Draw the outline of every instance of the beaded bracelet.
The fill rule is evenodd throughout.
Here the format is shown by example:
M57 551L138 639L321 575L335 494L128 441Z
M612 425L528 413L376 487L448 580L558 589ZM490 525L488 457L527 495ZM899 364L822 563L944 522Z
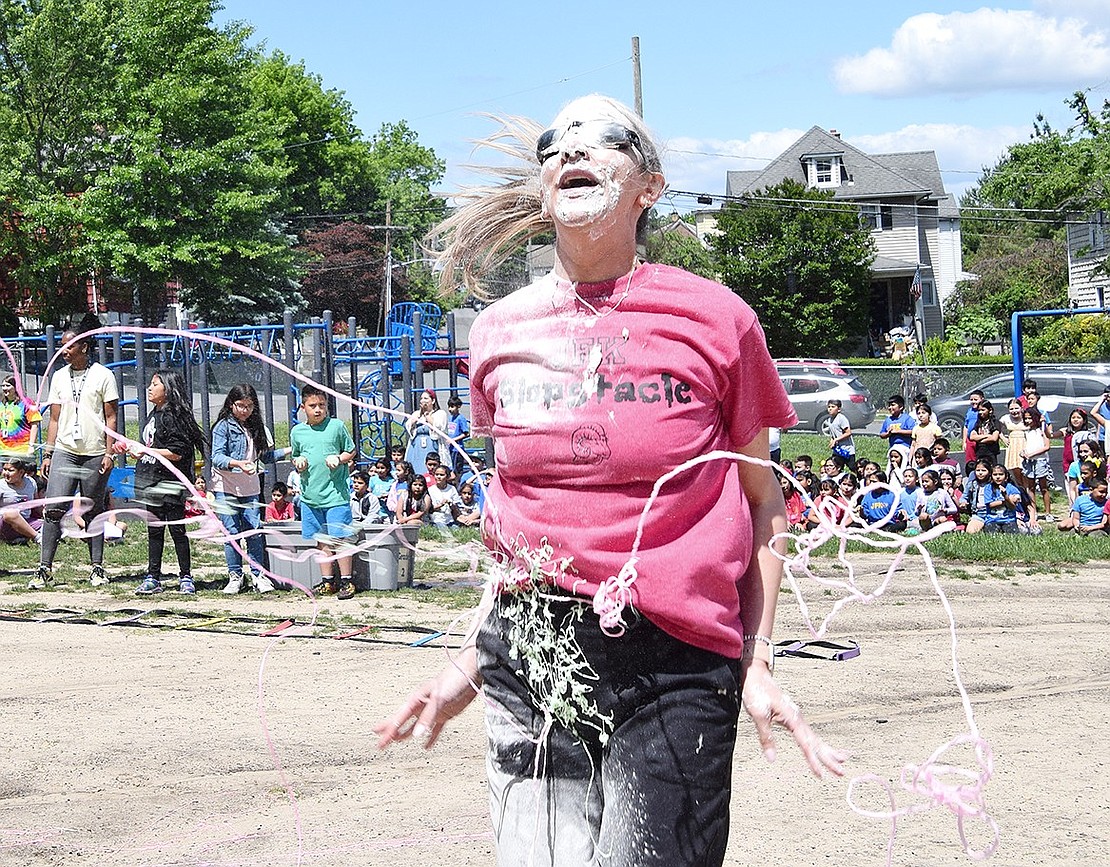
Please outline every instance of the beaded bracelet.
M775 645L769 637L759 634L745 634L743 637L743 643L745 647L759 643L765 644L768 647L769 655L767 662L770 672L774 674L775 658ZM755 658L754 651L753 646L751 655L753 659Z

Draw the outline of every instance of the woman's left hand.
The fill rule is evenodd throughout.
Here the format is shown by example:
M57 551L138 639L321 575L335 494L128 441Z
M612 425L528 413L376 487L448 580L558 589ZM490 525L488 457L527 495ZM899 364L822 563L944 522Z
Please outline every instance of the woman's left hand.
M742 701L744 708L755 724L762 748L768 761L775 761L776 747L772 729L774 723L780 724L791 733L815 776L823 777L826 769L837 776L844 776L847 753L832 747L823 740L803 717L799 708L777 683L763 660L755 659L746 668L743 678Z

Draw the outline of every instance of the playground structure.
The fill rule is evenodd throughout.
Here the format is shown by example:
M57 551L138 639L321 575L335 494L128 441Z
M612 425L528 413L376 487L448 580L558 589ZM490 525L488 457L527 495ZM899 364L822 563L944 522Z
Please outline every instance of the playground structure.
M384 453L403 436L403 419L397 416L413 411L419 393L427 387L456 394L468 404L468 355L457 348L455 316L431 303L404 302L391 308L384 337L358 336L354 318L348 319L343 334L337 334L330 310L306 323L295 323L287 312L282 323L212 328L203 325L183 331L144 328L140 319L132 319L97 336L95 357L113 372L120 395L121 428L134 422L141 431L148 415L144 389L151 373L160 368L179 368L191 390L202 428L208 431L230 385L248 381L258 390L266 425L273 429L275 421L297 422L298 384L308 378L352 399L350 403L330 399L332 414L351 423L362 461ZM46 396L50 362L61 346L61 333L49 326L43 335L2 338L2 344L10 355L4 366L14 368L28 397ZM51 370L63 364L58 357Z

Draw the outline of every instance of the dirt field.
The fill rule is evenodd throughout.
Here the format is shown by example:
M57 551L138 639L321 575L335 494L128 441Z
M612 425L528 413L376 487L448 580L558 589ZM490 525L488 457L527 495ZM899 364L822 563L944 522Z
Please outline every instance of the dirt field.
M484 736L478 704L473 704L431 753L410 744L377 753L370 727L445 660L443 646L407 647L419 633L385 632L391 643L303 638L274 639L183 630L7 621L0 623L0 728L0 865L388 865L392 867L492 865L483 770ZM1003 835L993 865L1100 865L1110 863L1110 748L1110 660L1103 645L1110 609L1110 567L1039 572L998 569L975 581L941 570L959 625L961 667L982 734L993 746L996 766L985 797ZM849 608L834 628L835 637L859 640L863 653L851 661L779 660L779 676L829 741L853 751L852 771L896 779L904 762L919 762L966 726L952 681L945 615L916 561L900 572L887 596L872 606ZM854 815L845 803L848 781L813 781L790 744L782 743L777 764L765 764L752 733L745 731L738 750L729 864L790 865L882 865L889 825ZM966 865L953 815L940 808L900 821L893 862L900 865ZM357 622L444 628L457 613L433 606L364 594L351 603L327 602L324 610L354 612ZM184 600L167 594L148 605L307 620L312 606L302 598ZM105 601L92 592L57 591L33 597L50 606L128 608L136 602ZM776 638L803 637L797 605L783 595ZM10 611L33 600L0 581L0 608ZM863 802L882 807L877 787L863 789ZM982 827L971 824L968 836L982 844ZM832 600L817 593L809 601L818 609Z

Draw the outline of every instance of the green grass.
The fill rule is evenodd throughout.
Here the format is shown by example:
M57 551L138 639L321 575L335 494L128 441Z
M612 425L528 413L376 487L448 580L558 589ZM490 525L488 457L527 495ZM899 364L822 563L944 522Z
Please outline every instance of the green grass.
M1042 535L1036 536L949 532L927 543L926 548L937 562L1020 565L1025 573L1031 565L1039 571L1061 572L1059 564L1081 564L1093 561L1110 560L1110 535L1081 537L1068 533L1058 532L1052 524L1044 524L1045 529ZM859 542L850 542L847 547L848 554L882 551ZM816 550L817 555L834 556L837 550L837 540L832 540ZM915 548L910 547L911 556L916 556Z
M142 522L125 518L129 527L122 541L105 547L105 566L113 582L106 587L94 589L87 583L90 570L87 545L80 539L62 539L55 561L54 574L67 591L84 592L117 601L135 599L134 590L147 568L147 536ZM410 597L420 602L442 604L450 609L476 605L481 592L472 587L458 587L457 582L470 567L470 556L461 552L455 557L439 530L423 526L420 539L444 546L442 552L430 552L418 559L413 582L427 586L419 589L403 588L382 598ZM12 593L23 595L21 607L41 606L42 595L28 590L24 587L38 563L38 547L33 545L9 545L0 543L0 574L8 573ZM191 541L193 573L198 583L212 583L211 589L198 586L198 597L216 600L226 599L219 591L226 582L226 570L222 543L195 540ZM459 546L481 538L476 528L461 528L454 531L455 539ZM163 565L168 575L176 574L176 560L167 534ZM175 586L172 577L166 586L172 591ZM365 599L377 598L366 593Z
M815 471L830 453L828 438L820 434L784 432L781 437L780 447L783 457L792 460L799 454L807 454L813 457ZM888 449L886 440L873 436L858 436L854 437L858 456L878 463L880 467L885 469Z

